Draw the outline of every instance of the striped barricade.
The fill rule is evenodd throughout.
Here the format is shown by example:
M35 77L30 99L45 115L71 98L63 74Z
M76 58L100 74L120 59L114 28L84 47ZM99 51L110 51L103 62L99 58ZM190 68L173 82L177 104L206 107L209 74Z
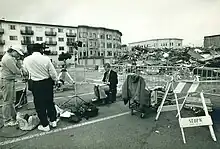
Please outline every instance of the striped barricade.
M155 120L158 120L160 113L164 111L170 111L177 110L177 114L179 121L179 123L183 139L183 142L186 143L185 135L184 132L183 128L192 127L205 126L209 126L210 133L214 141L216 141L216 137L212 126L213 124L211 117L208 112L208 111L205 99L203 93L203 91L200 92L200 96L199 100L202 104L205 114L205 116L193 117L182 118L180 112L184 105L187 99L189 99L189 95L192 93L196 93L196 91L199 86L200 82L198 81L186 81L174 82L173 78L167 85L166 87L166 91L160 106L159 107L157 111L157 115ZM168 92L170 89L172 87L175 98L176 105L172 105L164 106L164 103L167 97ZM181 93L186 93L186 95L182 104L179 104L177 94L183 94Z

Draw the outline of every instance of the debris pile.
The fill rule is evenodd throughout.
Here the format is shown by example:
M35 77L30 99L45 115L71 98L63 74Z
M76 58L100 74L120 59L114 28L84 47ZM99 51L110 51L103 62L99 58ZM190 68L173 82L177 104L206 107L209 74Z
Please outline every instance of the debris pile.
M140 66L143 65L147 65L151 66L155 65L166 66L175 66L194 67L202 66L211 67L219 67L220 65L220 49L210 49L200 48L190 48L190 47L179 49L153 49L138 47L132 47L131 51L129 51L120 56L116 57L115 64L128 64Z

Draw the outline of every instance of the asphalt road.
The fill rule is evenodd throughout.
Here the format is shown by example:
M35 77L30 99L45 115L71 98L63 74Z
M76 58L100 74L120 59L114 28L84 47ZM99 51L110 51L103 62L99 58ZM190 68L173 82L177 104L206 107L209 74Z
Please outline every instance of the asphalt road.
M26 135L18 138L0 138L0 149L7 149L11 148L20 149L49 149L91 149L135 149L133 148L143 149L205 149L209 148L214 149L220 148L220 142L214 142L211 138L207 127L195 128L189 128L185 129L187 144L183 144L182 137L178 126L178 122L175 116L175 112L170 112L162 113L158 121L154 121L155 117L155 113L149 114L147 118L143 119L139 118L139 112L132 116L128 107L123 104L123 102L118 99L118 101L108 106L101 106L97 117L87 120L83 119L78 125L76 124L60 121L58 127L52 130L50 134L45 134L37 130L33 130ZM1 128L0 134L10 136L23 134L23 132L14 128ZM67 96L71 96L71 92L66 92L57 94L56 103L58 104L67 100ZM217 140L220 137L220 127L218 122L215 128ZM89 101L93 95L83 95L82 98ZM28 106L23 108L23 110L28 107L34 107L30 102ZM186 110L184 114L188 113ZM118 114L123 114L119 116Z
M38 149L112 149L208 149L206 148L215 149L220 149L220 143L218 139L220 138L220 126L219 113L215 113L214 125L215 124L214 128L218 142L214 142L211 138L208 128L206 127L186 128L185 133L187 144L183 144L182 138L178 122L175 116L176 112L166 112L161 114L158 121L154 121L156 113L151 113L145 119L141 119L138 112L137 114L132 116L129 109L123 103L119 98L116 103L106 106L99 107L99 114L97 117L86 120L84 119L78 124L69 123L64 121L60 121L57 128L52 130L48 133L42 133L36 129L24 135L21 134L27 133L13 127L11 128L4 128L0 129L0 135L11 137L14 136L20 136L13 138L6 138L0 137L0 149L31 149L29 148ZM95 96L92 94L87 94L93 91L92 84L85 84L81 85L77 85L77 93L85 100L90 100ZM70 97L74 95L74 93L73 90L62 92L55 94L55 103L59 105L70 99L74 100ZM32 102L32 97L28 95L28 105L19 110L22 111L34 112L34 106ZM87 71L88 78L97 79L101 79L99 74L91 75ZM187 111L183 111L184 116L188 116L192 114ZM94 74L94 72L90 73Z

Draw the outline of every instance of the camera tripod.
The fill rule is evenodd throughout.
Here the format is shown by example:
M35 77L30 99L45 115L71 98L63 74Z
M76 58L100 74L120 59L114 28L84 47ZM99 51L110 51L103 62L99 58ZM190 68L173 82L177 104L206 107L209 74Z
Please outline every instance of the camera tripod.
M74 85L75 83L75 82L68 72L67 69L66 63L65 65L64 63L63 67L60 72L58 76L58 80L62 82L62 85L64 85L67 79L65 78L67 77L71 80L72 84L70 85ZM68 86L70 84L67 80ZM59 89L58 87L57 89Z

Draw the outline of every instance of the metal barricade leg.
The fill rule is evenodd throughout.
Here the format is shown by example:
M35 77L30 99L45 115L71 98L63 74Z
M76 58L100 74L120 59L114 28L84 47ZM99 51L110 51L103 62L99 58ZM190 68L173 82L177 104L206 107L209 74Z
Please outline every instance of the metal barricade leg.
M186 143L185 134L183 128L180 123L181 117L180 113L180 109L178 101L177 95L178 94L174 93L176 104L177 108L177 112L179 117L178 121L179 119L179 123L181 131L184 144ZM173 84L172 86L173 90L174 90Z
M206 105L204 97L203 92L201 92L200 95L204 109L205 115L208 116L209 116L208 110ZM214 132L213 127L212 125L209 125L209 128L212 139L215 141L217 140Z
M181 111L185 103L187 98L189 95L189 94L188 92L184 99L183 103L181 104L180 111ZM177 113L176 117L178 117L179 114Z
M171 82L169 82L168 86L167 86L165 94L161 103L157 111L157 114L155 120L158 120L160 114L163 107L165 101L167 97L167 95L171 86Z

